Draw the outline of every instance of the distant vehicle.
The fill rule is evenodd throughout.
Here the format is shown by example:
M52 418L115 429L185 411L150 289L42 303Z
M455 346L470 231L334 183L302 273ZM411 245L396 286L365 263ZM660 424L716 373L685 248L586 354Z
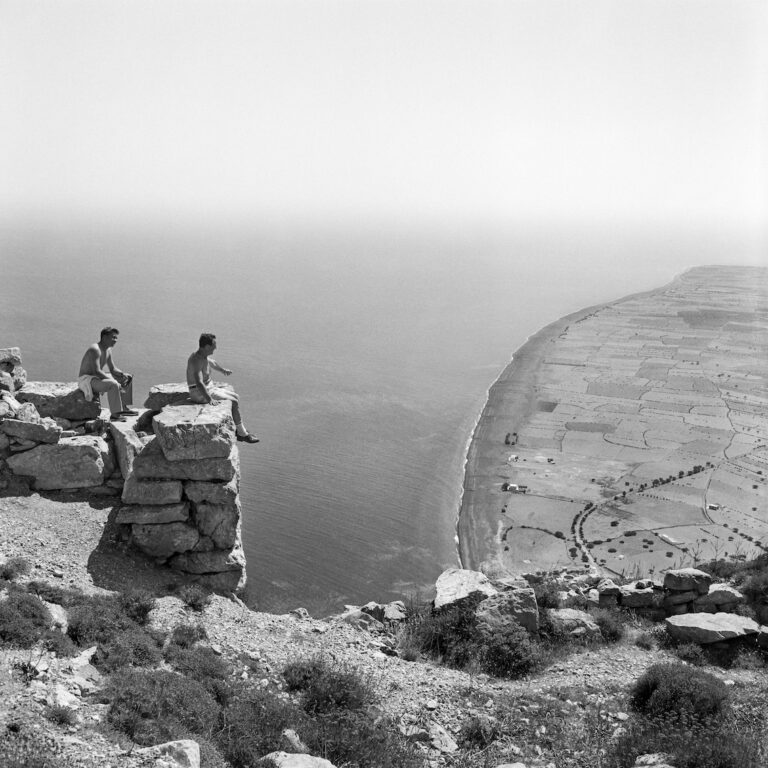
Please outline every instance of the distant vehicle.
M716 511L720 509L720 505L718 504L710 503L707 505L707 509L711 511Z
M551 464L553 464L555 463L553 458L547 458L547 462Z

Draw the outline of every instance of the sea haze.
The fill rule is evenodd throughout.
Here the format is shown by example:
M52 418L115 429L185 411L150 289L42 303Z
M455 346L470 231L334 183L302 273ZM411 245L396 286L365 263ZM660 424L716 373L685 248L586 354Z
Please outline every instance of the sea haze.
M302 605L318 616L336 611L343 605L427 592L442 569L457 564L455 532L466 446L491 384L527 336L565 313L662 285L689 265L725 261L716 240L699 243L589 234L441 234L373 228L354 232L281 228L256 233L224 227L206 232L143 227L7 226L0 233L0 346L20 346L30 380L75 380L81 354L105 324L122 330L115 357L120 366L135 373L138 403L154 383L183 380L185 362L202 330L218 334L217 360L235 371L230 381L241 394L247 425L263 442L241 449L243 532L249 579L247 602L264 610L285 611ZM728 262L740 263L739 255L730 252Z

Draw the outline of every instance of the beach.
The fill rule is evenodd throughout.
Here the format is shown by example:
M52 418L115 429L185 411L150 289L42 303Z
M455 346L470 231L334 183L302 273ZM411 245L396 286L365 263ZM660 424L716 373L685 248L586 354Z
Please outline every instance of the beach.
M541 329L525 342L491 388L468 449L462 502L457 526L461 563L466 568L517 573L563 567L598 569L617 575L639 566L658 570L699 557L760 553L768 542L768 518L764 467L768 467L766 405L768 330L765 301L768 290L768 269L700 266L684 273L666 286L573 313Z

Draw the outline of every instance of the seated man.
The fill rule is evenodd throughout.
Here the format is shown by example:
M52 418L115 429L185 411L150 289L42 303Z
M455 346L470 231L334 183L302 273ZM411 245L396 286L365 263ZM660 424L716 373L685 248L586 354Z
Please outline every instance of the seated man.
M112 421L125 421L126 416L138 415L138 411L128 408L132 401L132 376L118 369L114 364L112 357L112 348L118 341L119 329L106 326L101 332L99 342L92 345L87 349L82 359L79 373L78 386L84 392L86 399L92 400L106 391ZM108 374L104 369L108 369Z
M191 398L195 403L202 404L214 403L220 399L230 400L232 404L232 412L236 429L237 440L248 443L256 443L260 440L254 435L248 433L243 424L239 406L239 398L237 394L229 390L218 387L211 381L210 368L217 370L227 376L231 375L232 371L219 365L216 361L209 357L217 347L215 334L203 333L200 337L198 350L188 358L186 376Z

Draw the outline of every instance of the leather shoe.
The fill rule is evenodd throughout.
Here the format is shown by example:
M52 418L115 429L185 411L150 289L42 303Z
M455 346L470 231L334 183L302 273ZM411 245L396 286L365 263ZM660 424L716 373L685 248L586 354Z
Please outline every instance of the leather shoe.
M237 441L249 443L251 444L260 442L258 438L254 435L246 433L245 435L237 435Z

